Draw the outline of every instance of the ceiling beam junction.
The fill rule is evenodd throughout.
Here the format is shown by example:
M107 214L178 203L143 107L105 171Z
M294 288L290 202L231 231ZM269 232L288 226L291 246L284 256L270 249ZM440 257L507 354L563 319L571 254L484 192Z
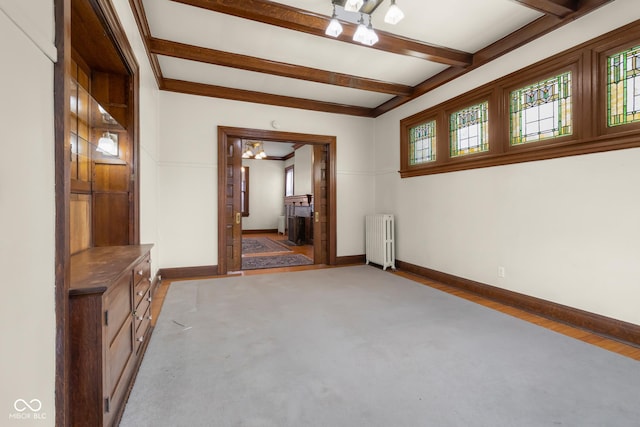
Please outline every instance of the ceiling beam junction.
M576 12L578 8L578 0L515 0L518 2L528 7L548 15L552 15L559 18L563 18L572 13Z

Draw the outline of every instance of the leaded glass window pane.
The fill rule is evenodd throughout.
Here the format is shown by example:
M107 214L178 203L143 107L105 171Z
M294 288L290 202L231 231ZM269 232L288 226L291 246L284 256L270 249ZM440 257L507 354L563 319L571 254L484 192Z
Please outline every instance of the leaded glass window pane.
M572 134L572 102L571 73L567 72L558 76L550 78L511 92L510 97L510 128L511 132L510 141L511 145L518 145Z
M409 133L409 164L414 165L428 162L436 160L435 159L436 123L435 120L410 128Z
M633 48L608 57L607 66L608 82L607 86L608 104L608 126L615 126L640 121L640 45Z
M475 105L469 107L452 114L450 117L450 151L452 157L487 151L489 150L488 131L488 101Z

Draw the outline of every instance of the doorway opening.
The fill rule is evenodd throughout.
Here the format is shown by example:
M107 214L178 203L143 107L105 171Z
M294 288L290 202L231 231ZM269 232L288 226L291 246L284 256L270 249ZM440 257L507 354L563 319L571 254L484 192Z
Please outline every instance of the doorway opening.
M256 240L255 237L265 237L283 246L289 255L307 256L309 263L331 265L336 263L336 187L335 164L336 140L334 136L318 135L240 128L218 127L218 274L252 268L243 268L243 258L252 258L260 255L249 254L243 248L243 238ZM267 142L285 142L305 147L312 152L310 169L311 173L310 193L291 197L279 196L283 199L277 202L284 207L282 218L278 218L278 232L273 236L273 230L256 230L265 232L265 236L253 236L247 232L243 234L243 216L245 211L247 195L243 186L242 153L246 140L257 140ZM289 232L293 226L302 234L292 238ZM304 230L298 230L300 219ZM259 268L273 268L267 265ZM298 207L294 206L299 197Z

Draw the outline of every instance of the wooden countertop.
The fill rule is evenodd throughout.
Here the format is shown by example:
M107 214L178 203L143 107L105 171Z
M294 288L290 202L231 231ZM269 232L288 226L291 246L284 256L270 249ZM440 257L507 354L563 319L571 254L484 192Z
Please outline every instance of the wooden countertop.
M146 255L152 248L153 244L116 246L90 248L71 256L70 265L71 273L69 295L75 295L97 293L103 293L107 291L110 284L124 272L132 269L136 263Z

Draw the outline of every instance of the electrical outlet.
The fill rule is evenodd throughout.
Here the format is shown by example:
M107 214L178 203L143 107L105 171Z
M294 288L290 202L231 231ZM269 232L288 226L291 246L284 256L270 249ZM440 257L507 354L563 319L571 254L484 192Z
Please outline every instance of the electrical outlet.
M499 266L497 271L498 277L503 278L504 278L506 273L505 271L505 267L501 266Z

